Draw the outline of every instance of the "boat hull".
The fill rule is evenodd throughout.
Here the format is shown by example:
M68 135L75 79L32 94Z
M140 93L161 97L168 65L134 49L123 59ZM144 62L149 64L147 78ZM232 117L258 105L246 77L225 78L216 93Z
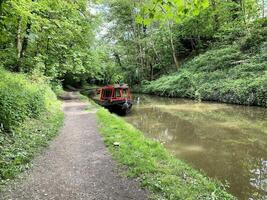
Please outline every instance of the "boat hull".
M108 109L110 112L118 114L123 116L124 115L128 114L131 110L132 106L132 102L130 100L126 101L125 100L115 101L107 101L109 100L105 101L95 100L96 102L97 103L102 106Z

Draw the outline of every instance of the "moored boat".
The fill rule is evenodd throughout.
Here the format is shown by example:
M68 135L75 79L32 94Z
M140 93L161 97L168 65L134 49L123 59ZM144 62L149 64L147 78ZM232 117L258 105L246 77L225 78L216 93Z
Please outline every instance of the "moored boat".
M130 112L130 111L132 107L132 99L129 87L125 84L121 85L122 84L118 84L114 85L110 85L99 88L97 92L98 93L98 97L93 99L100 105L108 109L112 112L114 112L121 115L125 115Z

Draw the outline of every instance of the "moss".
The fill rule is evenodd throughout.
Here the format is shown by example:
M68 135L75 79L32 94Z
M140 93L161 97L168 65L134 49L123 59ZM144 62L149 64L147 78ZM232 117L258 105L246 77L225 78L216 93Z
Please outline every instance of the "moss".
M158 142L144 137L143 133L139 131L119 117L111 114L104 109L100 109L97 113L100 126L100 130L103 135L105 143L115 158L119 163L128 167L128 175L132 177L139 177L141 180L142 186L148 188L154 199L216 199L236 199L226 192L224 186L218 182L210 179L188 165L182 161L175 158L165 150L163 146ZM117 147L112 146L114 142L119 142L121 146Z

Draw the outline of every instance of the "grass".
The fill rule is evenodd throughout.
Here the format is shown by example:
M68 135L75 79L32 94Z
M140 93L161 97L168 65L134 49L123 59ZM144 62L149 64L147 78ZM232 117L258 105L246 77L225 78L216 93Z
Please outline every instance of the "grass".
M16 128L13 133L12 136L8 134L0 133L0 190L10 179L14 179L17 175L30 167L31 161L36 154L41 151L44 147L48 145L50 140L56 136L62 124L64 116L62 112L58 106L57 108L52 111L48 111L42 114L41 118L35 119L29 119L24 122L21 126Z
M128 175L131 177L140 178L142 186L147 188L151 193L153 199L170 200L196 200L200 199L211 200L231 200L236 198L226 192L224 186L218 182L205 176L182 161L175 158L158 142L147 138L138 130L120 118L110 113L102 108L97 111L98 120L100 125L100 131L104 138L104 142L111 152L114 158L121 164L128 167ZM113 142L120 142L120 147L114 147Z
M43 147L47 145L50 140L57 134L59 129L62 124L64 116L61 110L61 104L57 99L55 94L48 85L42 81L35 80L28 76L21 74L8 72L0 69L1 78L0 81L0 97L0 147L0 191L8 181L13 179L20 173L29 167L33 158Z

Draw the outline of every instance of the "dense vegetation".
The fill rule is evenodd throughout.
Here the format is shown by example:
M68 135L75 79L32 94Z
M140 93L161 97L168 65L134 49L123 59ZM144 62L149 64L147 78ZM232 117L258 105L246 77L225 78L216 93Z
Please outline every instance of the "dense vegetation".
M53 84L62 82L67 84L80 85L86 81L90 82L94 78L101 81L105 77L102 68L106 66L99 63L108 56L98 52L98 48L94 43L96 29L99 19L91 13L89 7L89 1L85 0L70 1L60 0L55 1L51 0L1 0L0 11L0 66L12 71L34 74L48 77Z
M0 184L13 177L25 168L35 153L53 137L57 132L61 123L63 118L59 103L51 87L56 91L60 90L60 86L64 79L71 83L75 80L78 84L87 78L99 73L99 70L93 68L92 61L92 57L91 44L94 38L94 28L97 23L96 17L92 16L88 10L88 2L85 0L74 1L34 0L1 0L0 3Z
M175 0L60 0L0 0L0 177L1 181L10 178L23 169L39 147L45 144L56 132L62 120L62 115L55 95L50 88L57 92L63 86L85 87L91 84L101 85L118 82L126 82L144 92L173 97L183 97L251 105L267 106L267 38L266 1L254 0L195 0L191 1ZM147 183L156 193L166 189L166 196L173 192L177 197L199 196L202 180L205 188L215 188L214 184L209 185L208 180L192 171L200 189L194 188L176 190L166 178L172 179L178 169L190 170L185 164L173 160L164 152L161 157L170 164L158 169L165 170L166 175L158 180L146 179ZM136 130L130 130L129 136L144 144L143 149L155 145L157 149L163 150L158 144L145 141ZM228 195L219 190L218 197ZM166 184L167 188L163 188L159 181ZM121 123L114 118L113 123ZM132 169L140 170L138 166ZM124 129L123 125L117 129ZM153 160L151 164L153 172Z
M174 157L169 154L159 142L148 139L139 131L121 119L103 109L101 109L97 112L100 123L100 129L104 137L104 141L112 153L115 159L119 161L122 165L128 166L129 173L128 175L132 177L140 177L143 186L149 188L152 194L155 199L226 199L236 199L225 192L223 187L196 171L183 162L174 158ZM113 142L120 142L120 147L114 147Z
M118 82L125 82L131 85L142 85L142 91L166 96L185 97L234 103L266 106L264 83L266 79L266 13L267 6L265 1L251 0L232 0L228 1L208 0L183 1L179 0L166 1L160 0L97 0L93 1L83 0L72 1L32 0L2 0L0 7L0 66L12 71L39 75L49 77L50 82L54 85L61 84L82 87L92 84L100 85ZM167 79L166 75L171 75Z
M143 85L140 92L150 93L164 96L192 98L199 100L208 100L231 103L250 105L267 106L267 28L261 33L257 32L265 41L256 41L255 34L253 34L240 45L227 45L207 51L207 52L198 56L187 62L176 72L170 75L164 76L154 81ZM254 40L253 44L246 44L253 40ZM244 46L248 46L244 51ZM253 48L252 52L249 51Z
M63 120L63 116L60 108L60 104L57 100L55 93L59 91L64 80L69 83L79 84L88 78L94 77L99 74L101 80L100 68L94 68L93 52L91 51L97 19L88 11L88 0L71 1L57 0L1 0L0 3L0 185L17 174L27 167L32 158L41 147L47 144L50 139L55 136Z
M30 161L33 156L40 147L46 144L57 132L63 120L63 115L60 108L60 104L57 100L56 95L44 81L36 78L7 72L7 71L0 69L0 120L1 124L0 131L0 186L8 179L12 178L24 169Z
M1 70L0 73L0 109L0 118L2 129L9 132L22 123L28 118L38 118L41 114L43 112L50 109L51 100L56 99L51 90L47 85L43 84L36 84L33 80L31 81L27 80L25 76L17 74L11 73Z
M107 19L109 30L104 36L110 46L110 50L116 64L116 70L124 76L124 81L132 85L136 85L137 91L172 97L184 97L233 103L252 105L266 106L266 75L267 67L266 60L267 36L266 3L254 0L224 1L213 0L209 1L194 1L194 5L180 1L138 1L115 0L105 2L108 8Z

